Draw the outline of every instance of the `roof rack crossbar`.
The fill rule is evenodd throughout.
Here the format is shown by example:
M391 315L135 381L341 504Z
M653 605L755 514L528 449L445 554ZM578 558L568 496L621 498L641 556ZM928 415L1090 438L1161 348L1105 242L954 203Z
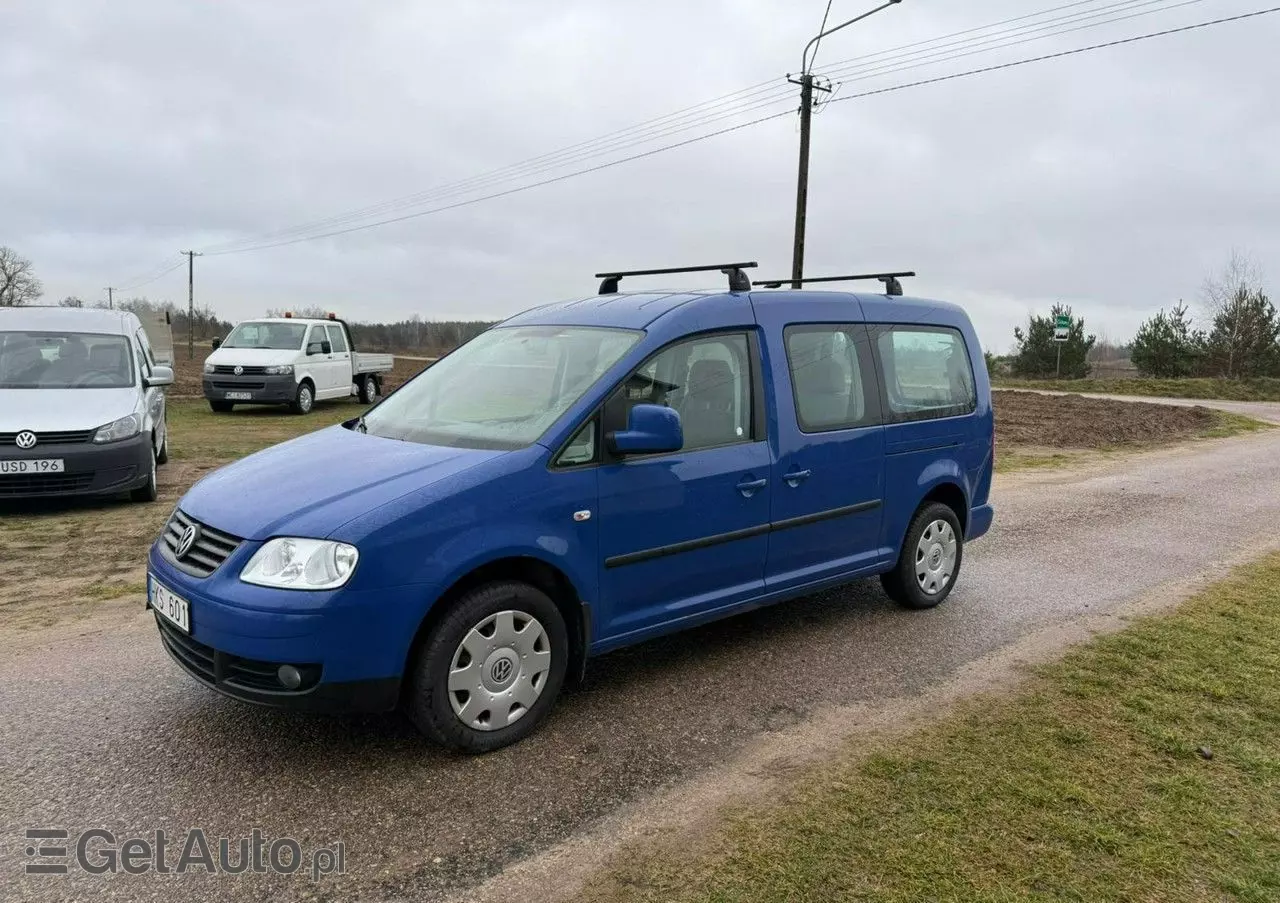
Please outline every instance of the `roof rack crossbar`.
M800 284L831 283L837 282L877 280L886 283L886 295L899 296L903 294L899 278L912 277L916 276L915 271L900 271L902 272L863 274L840 276L807 278L798 280ZM780 288L785 284L797 282L791 279L761 280L753 282L753 285L768 288Z
M748 291L752 285L743 270L759 266L755 261L710 265L597 273L594 277L602 279L599 290L599 295L617 294L620 280L625 277L649 275L658 275L718 271L729 276L729 291Z

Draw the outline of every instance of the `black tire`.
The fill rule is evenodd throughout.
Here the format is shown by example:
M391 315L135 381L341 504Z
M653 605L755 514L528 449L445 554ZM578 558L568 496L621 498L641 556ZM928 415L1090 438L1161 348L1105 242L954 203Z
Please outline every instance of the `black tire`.
M229 413L233 411L234 407L234 403L226 401L214 400L210 400L209 403L211 410L216 413Z
M376 402L380 393L380 388L376 376L370 374L361 378L358 388L358 396L361 403L367 405Z
M485 753L516 743L532 733L552 707L563 685L569 656L569 640L563 617L554 602L543 592L524 583L502 582L486 585L470 591L453 603L423 642L409 667L408 686L403 703L407 716L425 736L444 747L467 753ZM493 730L479 730L465 723L454 711L448 686L448 677L463 640L489 617L505 610L531 615L541 624L550 645L551 662L536 700L522 715L505 727Z
M151 466L148 482L141 487L131 490L130 497L133 502L142 503L154 502L158 497L158 489L156 473L156 466L158 462L158 458L153 447L151 451Z
M964 538L959 519L950 507L939 502L925 502L914 515L905 536L898 561L893 570L881 575L881 582L887 594L901 606L911 609L928 609L938 606L948 597L959 576L963 559ZM928 591L917 576L917 565L928 563L936 552L931 553L922 548L922 538L926 547L934 546L944 550L938 560L944 563L946 543L944 537L937 535L925 539L926 531L935 530L939 521L949 526L955 541L955 560L945 581L935 581L936 590ZM936 537L939 542L931 543Z
M162 465L167 464L169 458L167 444L167 428L164 441L160 449L156 459L158 465Z
M315 392L313 384L308 380L304 380L298 387L294 402L289 407L294 414L303 415L309 414L313 410L315 401Z

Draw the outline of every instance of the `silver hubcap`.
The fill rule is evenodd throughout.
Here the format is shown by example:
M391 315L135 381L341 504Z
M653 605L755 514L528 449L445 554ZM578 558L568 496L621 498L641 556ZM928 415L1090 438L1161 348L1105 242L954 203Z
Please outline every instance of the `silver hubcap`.
M304 410L309 410L312 405L312 397L310 389L306 387L303 387L300 392L300 407Z
M958 542L952 526L945 520L939 519L930 523L923 532L917 547L915 561L916 575L919 586L928 595L935 595L945 589L953 577L957 560Z
M501 729L521 718L531 709L545 686L551 663L550 643L544 628L536 618L524 612L507 610L491 615L471 629L458 646L452 660L448 681L449 700L456 716L467 726L477 730L490 731Z
M367 379L366 392L367 396L371 401L377 398L377 382L372 378Z

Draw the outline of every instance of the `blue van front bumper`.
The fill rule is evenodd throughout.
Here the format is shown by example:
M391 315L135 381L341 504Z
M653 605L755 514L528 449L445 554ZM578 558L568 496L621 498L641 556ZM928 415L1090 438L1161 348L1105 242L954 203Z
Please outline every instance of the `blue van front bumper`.
M155 581L188 603L190 632L186 633L157 612L155 616L162 645L179 666L203 685L234 698L256 704L318 712L385 712L397 706L407 653L424 611L420 586L376 593L345 590L327 593L277 590L241 583L236 575L250 552L243 549L210 578L194 578L173 567L153 545L148 558L148 601ZM281 665L292 665L303 679L295 689L288 688L279 675Z

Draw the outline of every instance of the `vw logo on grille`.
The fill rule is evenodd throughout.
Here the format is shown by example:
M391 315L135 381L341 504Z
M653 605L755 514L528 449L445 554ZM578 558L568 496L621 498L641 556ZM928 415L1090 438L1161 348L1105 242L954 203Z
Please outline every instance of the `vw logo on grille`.
M16 435L15 442L17 447L24 450L33 448L38 442L37 434L29 430L20 432Z
M236 376L243 375L245 369L240 365L235 365L233 372Z
M504 657L496 660L491 667L490 675L492 680L495 684L504 684L512 674L513 664L510 659Z
M187 555L198 538L198 528L194 525L189 525L184 531L175 550L175 557L180 559Z

